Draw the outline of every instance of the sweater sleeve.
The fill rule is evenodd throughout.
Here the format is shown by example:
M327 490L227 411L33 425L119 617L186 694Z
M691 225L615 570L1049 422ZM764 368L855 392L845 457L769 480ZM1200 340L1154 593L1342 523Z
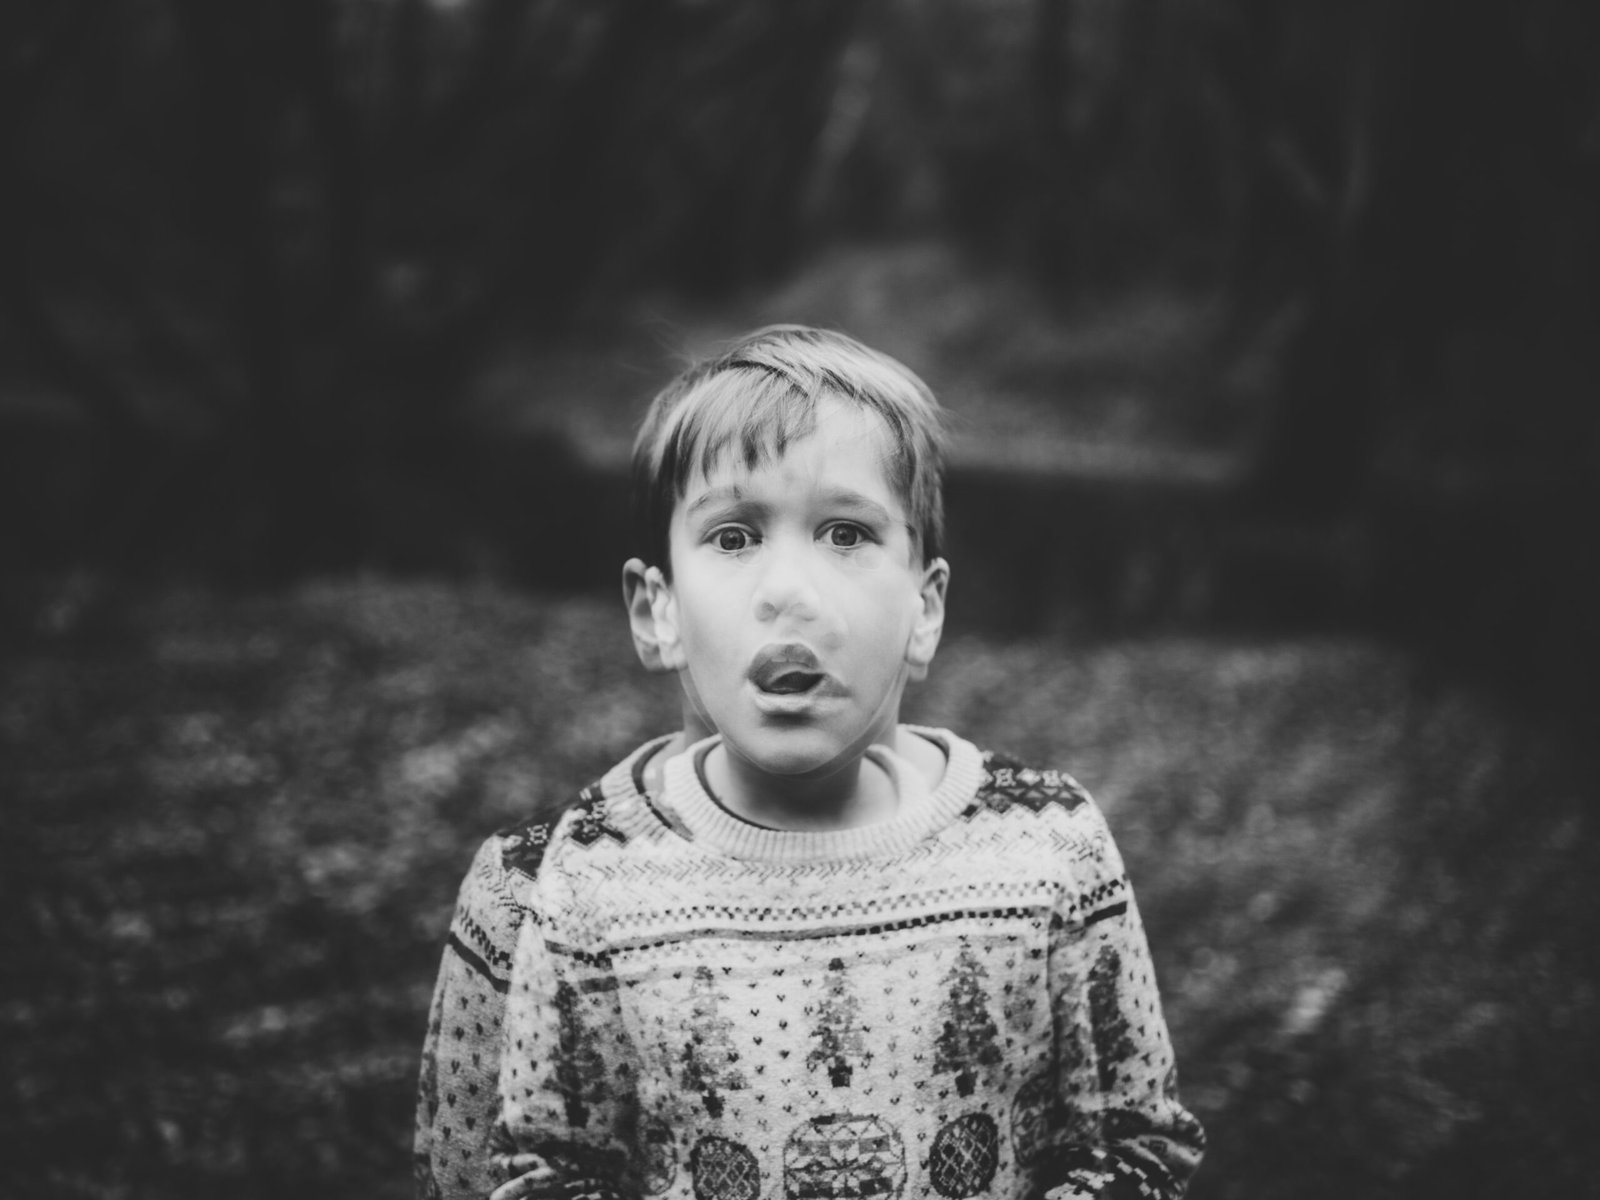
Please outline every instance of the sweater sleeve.
M1065 888L1051 928L1051 986L1056 1038L1058 1114L1043 1191L1046 1200L1182 1197L1204 1151L1204 1131L1178 1099L1175 1063L1144 930L1119 854L1098 808L1088 801L1073 814L1082 822L1073 841L1073 885Z
M521 912L513 896L505 862L507 839L497 835L481 846L459 891L433 995L422 1056L414 1134L414 1175L418 1200L447 1200L486 1196L493 1186L490 1137L498 1107L497 1085L504 1006Z
M494 1194L495 1200L535 1197L564 1200L638 1195L629 1151L637 1123L636 1060L633 1044L621 1019L616 980L603 956L587 955L572 945L573 932L560 899L547 904L544 888L525 913L516 943L506 1004L493 1161L496 1177L505 1181Z

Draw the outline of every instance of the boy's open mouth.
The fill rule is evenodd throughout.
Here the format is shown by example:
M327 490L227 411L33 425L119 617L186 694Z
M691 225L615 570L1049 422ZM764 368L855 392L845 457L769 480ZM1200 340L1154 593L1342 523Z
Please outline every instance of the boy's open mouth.
M814 673L790 670L782 673L774 678L758 682L758 686L765 692L782 695L804 693L821 682L822 675Z
M777 695L800 695L818 687L826 677L815 655L809 648L799 644L786 644L767 647L757 654L748 674L750 680L761 692Z

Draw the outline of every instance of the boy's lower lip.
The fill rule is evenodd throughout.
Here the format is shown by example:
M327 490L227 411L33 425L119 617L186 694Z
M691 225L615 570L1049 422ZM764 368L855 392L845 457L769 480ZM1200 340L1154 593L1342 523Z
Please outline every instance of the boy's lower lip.
M750 688L757 710L767 715L801 715L838 696L839 691L830 678L825 678L814 686L801 692L780 692L766 691L754 686Z

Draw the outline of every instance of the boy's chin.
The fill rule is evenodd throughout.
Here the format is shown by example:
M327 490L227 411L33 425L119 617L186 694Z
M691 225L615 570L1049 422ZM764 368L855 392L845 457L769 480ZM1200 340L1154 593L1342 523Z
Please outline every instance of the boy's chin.
M813 730L774 731L766 730L747 739L724 730L724 744L729 753L739 759L747 771L770 777L775 781L800 781L826 778L844 769L860 759L871 741L863 742L858 746Z

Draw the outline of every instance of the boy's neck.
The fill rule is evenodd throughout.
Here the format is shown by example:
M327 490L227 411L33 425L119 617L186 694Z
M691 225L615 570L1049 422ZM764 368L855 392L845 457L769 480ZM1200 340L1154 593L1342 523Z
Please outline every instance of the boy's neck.
M859 758L848 777L831 781L796 781L818 784L815 793L805 786L765 802L745 804L739 780L724 781L719 791L715 765L708 761L706 768L713 795L743 819L777 828L846 828L892 815L897 800L893 781L876 765L868 765L867 795L862 792L863 765L871 760ZM895 723L876 743L889 748L918 771L929 788L937 787L944 775L945 755L935 744ZM688 703L684 705L683 728L654 753L644 768L644 786L649 792L659 789L664 763L715 732ZM882 795L869 794L876 789L887 789L887 804ZM721 747L713 759L728 758ZM765 787L757 787L756 795L765 796ZM764 784L771 778L763 774L759 782Z
M862 755L824 776L773 776L730 754L725 743L714 746L703 762L705 784L716 801L734 815L753 824L777 830L817 832L854 828L890 818L897 811L899 796L894 778L881 766Z
M659 787L662 770L666 761L714 733L714 729L700 715L693 705L686 698L682 707L682 728L654 753L644 768L644 782L646 790L653 791Z

